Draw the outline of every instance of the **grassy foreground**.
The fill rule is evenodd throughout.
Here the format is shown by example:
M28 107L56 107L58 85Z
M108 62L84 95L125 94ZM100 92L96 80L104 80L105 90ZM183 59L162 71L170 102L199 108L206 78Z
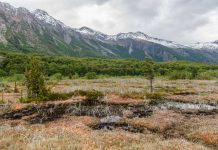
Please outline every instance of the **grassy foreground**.
M216 111L187 109L182 110L176 109L152 109L152 114L145 117L131 117L132 113L129 109L123 109L122 121L135 128L144 130L141 132L135 132L124 130L125 128L117 127L112 130L100 129L102 130L94 130L92 126L98 124L103 117L98 117L90 115L71 115L67 113L60 117L52 120L41 123L32 123L28 121L42 114L40 108L47 106L53 105L60 108L85 100L84 96L73 95L70 99L59 101L49 101L38 104L38 111L32 115L28 115L15 119L8 119L4 118L0 119L0 149L46 149L80 149L84 150L91 149L127 149L176 150L193 150L218 149L218 115ZM138 106L145 104L145 108L150 107L149 100L144 93L148 90L147 84L150 83L146 80L141 78L110 78L108 79L102 79L88 80L84 79L70 80L51 81L47 83L51 90L56 93L65 93L77 90L83 90L85 91L94 89L101 92L105 95L101 100L107 102L107 110L110 105L114 107L118 105L122 109L128 104ZM217 81L213 80L164 80L160 79L155 81L155 92L160 93L165 93L164 101L192 103L217 104L218 96L218 88ZM27 110L28 106L35 106L35 103L23 104L19 102L20 93L13 93L14 84L9 82L8 85L8 93L4 93L4 103L10 105L9 109L3 111L1 106L1 114L18 110ZM21 83L16 84L19 92L22 87L25 96L25 89Z

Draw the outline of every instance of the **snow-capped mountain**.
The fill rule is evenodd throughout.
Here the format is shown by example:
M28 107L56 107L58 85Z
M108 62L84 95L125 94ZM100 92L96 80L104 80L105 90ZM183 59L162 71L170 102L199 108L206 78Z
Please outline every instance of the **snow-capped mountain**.
M211 42L201 43L199 42L190 46L193 47L191 48L203 50L214 51L218 51L218 41L213 41L215 42Z
M126 39L130 38L128 39L142 40L151 42L163 45L164 46L172 48L187 48L186 46L179 44L175 42L161 39L151 37L141 32L135 32L137 33L130 32L128 33L121 33L117 35L112 35L107 37L107 40L115 40Z
M60 55L92 57L121 58L133 58L142 59L145 57L150 57L158 61L179 60L201 61L212 62L218 62L218 42L206 43L200 43L189 46L184 45L171 41L152 37L140 32L120 33L116 35L108 35L90 28L84 27L77 29L69 27L62 22L54 18L45 11L38 9L32 12L24 8L15 8L9 4L0 2L0 50L2 49L7 51L11 50L24 53L36 53L54 55ZM213 51L209 51L208 49L213 49Z
M107 36L107 35L98 31L96 31L90 28L86 27L82 27L78 29L75 29L73 30L83 35L87 36L91 36L99 40L105 40Z
M67 26L63 23L61 21L57 20L51 16L45 11L38 9L37 9L31 13L38 19L44 22L45 23L55 26L59 25L63 27L63 28L67 28Z
M82 27L78 29L76 29L74 30L82 34L93 35L93 36L100 35L105 35L103 33L99 32L87 27Z
M76 31L82 33L80 34L95 36L96 38L100 38L101 41L103 39L106 40L116 41L125 39L142 40L147 41L163 45L164 46L172 48L188 48L188 46L182 45L175 42L161 39L151 37L141 32L137 32L133 33L134 32L124 33L120 33L116 35L107 35L98 31L96 31L87 27L83 27L79 29L76 29Z

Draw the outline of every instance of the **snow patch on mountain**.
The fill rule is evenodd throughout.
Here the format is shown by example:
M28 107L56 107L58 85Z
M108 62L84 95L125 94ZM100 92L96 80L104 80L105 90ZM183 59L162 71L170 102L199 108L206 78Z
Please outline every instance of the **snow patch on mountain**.
M81 27L80 29L76 29L76 31L82 34L96 35L97 33L97 31L95 31L87 27Z
M45 11L38 9L37 9L31 13L34 14L35 17L44 22L50 24L54 26L58 26L59 25L63 27L61 28L67 28L67 26L63 23L60 21L55 19L51 16Z
M108 35L102 33L98 31L96 31L90 28L86 27L82 27L78 29L74 29L75 31L83 35L90 37L91 35L91 38L94 38L100 41L105 41L105 39L106 39Z
M206 50L217 51L218 49L218 41L213 41L215 42L211 42L201 43L199 42L197 43L190 46L195 49Z
M142 40L151 42L163 45L164 46L172 48L188 48L187 46L176 43L177 42L169 41L165 40L151 37L141 32L135 32L137 33L130 32L128 33L121 33L117 35L112 35L107 37L107 40L113 40L115 41L123 39L127 39L130 38L128 39Z
M173 42L174 41L169 41L156 38L153 38L141 32L137 32L135 33L131 32L127 33L120 33L116 35L107 35L97 31L91 29L87 27L83 27L79 29L76 29L76 31L84 35L94 36L96 39L101 40L107 41L111 40L112 41L116 41L124 39L128 39L141 40L147 41L163 45L164 46L172 48L187 48L189 47Z
M104 37L108 36L98 31L96 31L90 28L86 27L82 27L78 29L75 29L75 31L80 33L81 34L85 35L94 36L95 38L101 40L106 38Z
M5 10L8 11L16 11L16 8L7 3L1 2L0 3L0 7Z

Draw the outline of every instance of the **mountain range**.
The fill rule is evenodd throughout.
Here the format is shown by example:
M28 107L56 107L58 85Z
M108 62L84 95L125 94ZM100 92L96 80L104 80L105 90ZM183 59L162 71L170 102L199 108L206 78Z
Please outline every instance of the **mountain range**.
M6 52L11 52L34 53L49 55L62 55L82 57L91 57L114 58L131 58L142 59L145 57L150 57L157 61L183 60L205 62L218 63L218 41L213 42L199 43L189 45L185 45L162 39L151 37L141 32L120 33L116 35L108 35L87 27L82 27L78 29L69 27L62 22L52 17L45 11L38 9L32 12L22 7L16 8L7 3L0 2L0 50Z

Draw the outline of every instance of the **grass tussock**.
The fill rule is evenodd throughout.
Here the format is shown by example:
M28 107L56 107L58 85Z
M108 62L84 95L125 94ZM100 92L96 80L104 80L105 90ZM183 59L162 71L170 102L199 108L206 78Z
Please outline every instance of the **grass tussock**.
M216 148L218 148L218 130L217 126L206 126L204 127L200 127L200 128L193 131L188 135L189 139L195 142L200 142L206 145Z
M122 96L120 97L125 98L138 99L145 99L146 94L143 92L128 92L120 95Z
M99 102L101 98L102 99L104 96L104 94L102 92L94 90L86 91L78 90L74 92L76 96L84 96L86 97L85 102L85 103L89 105L93 105Z

